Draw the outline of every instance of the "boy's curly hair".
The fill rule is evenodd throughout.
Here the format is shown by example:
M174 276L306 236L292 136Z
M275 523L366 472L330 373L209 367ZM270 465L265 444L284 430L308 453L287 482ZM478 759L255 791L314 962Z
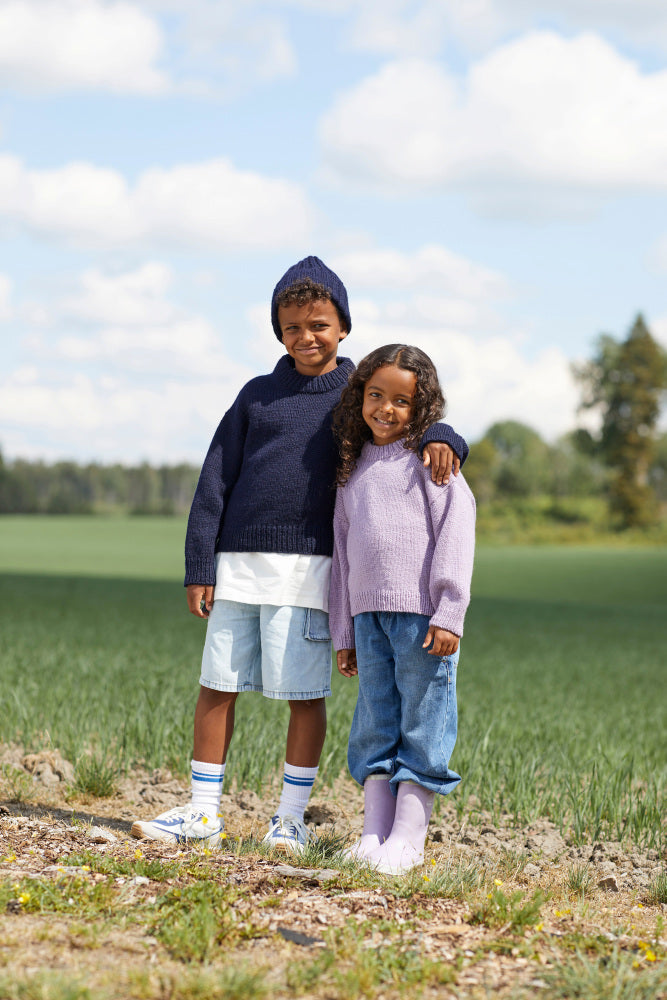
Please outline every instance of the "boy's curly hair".
M417 347L401 344L393 344L378 348L365 357L353 372L333 414L334 433L339 444L340 458L336 479L336 486L344 486L350 478L365 442L372 439L372 433L362 416L362 409L365 385L377 369L394 365L402 370L414 372L416 380L412 418L407 426L404 441L405 448L418 452L421 439L426 429L442 417L445 410L445 399L440 386L435 366L429 357Z
M339 307L333 298L331 293L324 285L309 278L304 278L293 283L277 295L275 302L277 308L295 305L300 307L322 299L331 302L336 309L342 328L347 330L347 322Z

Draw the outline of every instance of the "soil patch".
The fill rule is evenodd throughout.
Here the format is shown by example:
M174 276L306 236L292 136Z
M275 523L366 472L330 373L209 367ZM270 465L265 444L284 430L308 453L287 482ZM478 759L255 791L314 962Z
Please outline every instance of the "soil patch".
M659 852L613 842L573 845L546 819L517 828L508 817L474 816L461 823L449 802L431 824L424 868L396 880L336 863L334 850L308 862L264 853L257 847L275 807L277 787L263 798L251 791L231 791L222 801L228 839L218 851L137 841L130 836L131 822L187 802L188 784L165 771L136 771L121 782L115 795L105 800L72 795L72 773L56 751L25 756L17 746L0 750L0 891L4 893L0 924L0 996L23 996L17 987L39 983L43 998L56 998L59 979L78 985L101 998L223 996L221 983L231 976L260 977L248 995L344 997L353 994L350 976L361 976L367 997L398 997L412 974L417 977L409 995L460 997L550 995L551 983L579 952L588 963L623 961L640 976L665 967L667 905L653 897L667 860ZM362 823L362 794L350 780L344 779L313 796L307 818L324 843L359 834ZM192 899L181 941L179 898ZM667 996L667 978L657 978L653 997ZM158 917L166 912L174 934L170 937ZM194 923L196 913L204 924L211 913L210 932Z

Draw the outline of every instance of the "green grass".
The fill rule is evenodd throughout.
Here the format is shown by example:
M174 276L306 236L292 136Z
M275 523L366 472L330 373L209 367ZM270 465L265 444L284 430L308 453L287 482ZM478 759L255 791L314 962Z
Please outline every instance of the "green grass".
M658 846L665 818L667 704L664 661L667 548L537 547L479 547L458 677L459 738L451 765L465 778L452 799L461 811L507 811L520 820L549 815L579 840L605 836ZM0 741L16 740L30 749L56 745L92 783L138 761L185 772L191 754L192 724L204 627L186 611L181 579L182 525L180 520L0 517ZM252 695L239 699L236 734L229 759L228 780L259 788L283 761L287 705ZM346 744L357 684L335 674L321 774L325 782L346 770Z
M0 515L0 572L69 575L105 578L136 578L146 580L171 580L176 584L182 583L184 568L183 551L184 547L185 521L171 517L126 517Z

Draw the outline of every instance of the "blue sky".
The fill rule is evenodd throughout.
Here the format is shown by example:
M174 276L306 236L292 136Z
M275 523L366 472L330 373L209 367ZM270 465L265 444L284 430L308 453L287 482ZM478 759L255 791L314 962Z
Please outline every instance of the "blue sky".
M624 336L640 310L657 338L667 345L667 11L664 0L455 0L121 0L0 0L0 447L6 457L113 461L200 462L217 422L245 380L272 367L281 350L269 326L269 301L274 284L289 265L312 252L336 269L349 289L353 328L344 351L356 360L382 342L416 342L435 359L449 400L449 420L472 442L496 419L523 419L551 440L575 425L578 394L569 365L588 356L599 332Z

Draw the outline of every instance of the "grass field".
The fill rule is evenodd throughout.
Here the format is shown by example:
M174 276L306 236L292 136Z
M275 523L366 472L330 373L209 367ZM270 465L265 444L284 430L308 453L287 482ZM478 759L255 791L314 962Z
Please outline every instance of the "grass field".
M454 796L458 809L474 816L475 810L508 811L522 821L539 815L551 817L579 839L603 836L657 847L665 824L667 689L665 670L667 549L629 548L480 547L458 676L460 735L451 765L465 778ZM181 583L183 524L179 520L0 517L0 659L0 742L15 740L33 750L52 744L75 762L90 748L100 763L123 769L139 761L185 773L190 758L192 721L203 632L202 624L187 614ZM286 706L251 695L239 700L236 736L229 759L228 778L258 788L275 773L283 757ZM346 768L346 742L357 683L335 676L322 769L323 780L332 780Z

